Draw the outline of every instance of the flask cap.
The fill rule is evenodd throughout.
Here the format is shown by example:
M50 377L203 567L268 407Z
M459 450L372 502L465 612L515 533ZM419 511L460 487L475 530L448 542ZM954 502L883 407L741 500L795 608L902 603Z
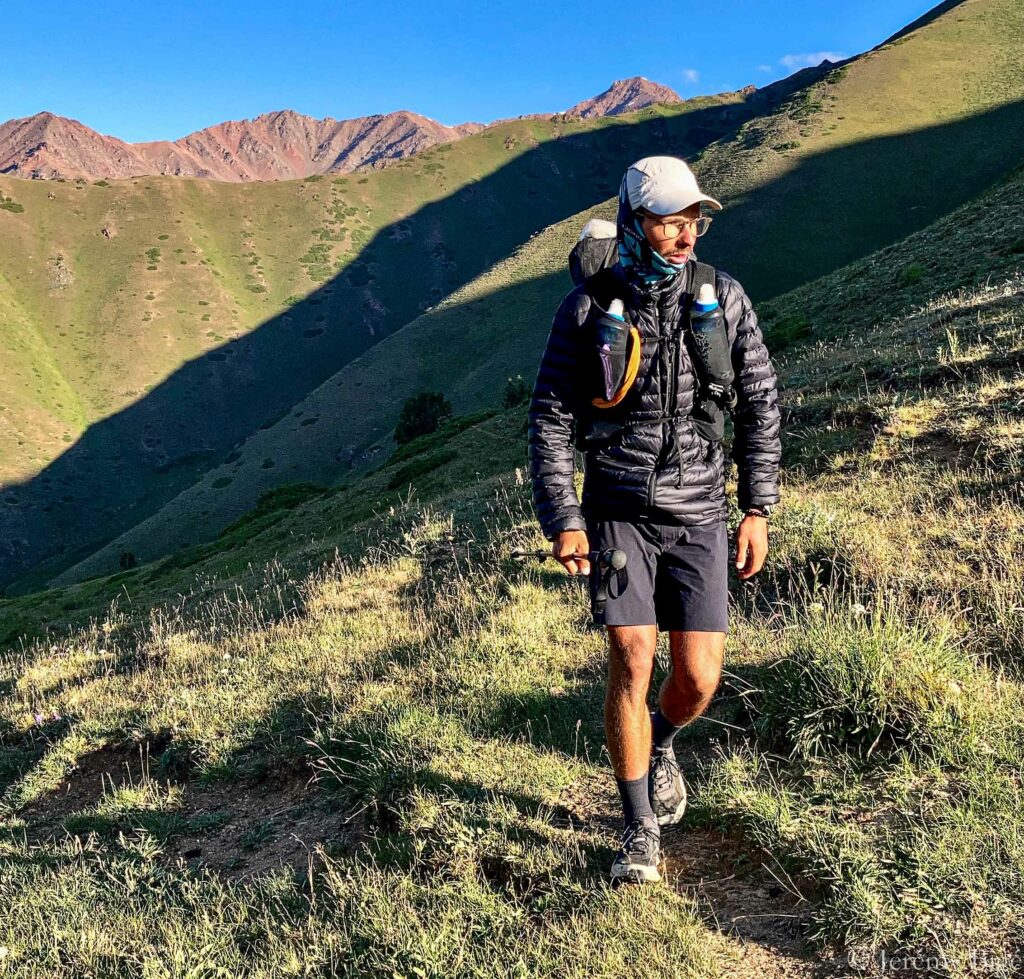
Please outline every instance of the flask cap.
M708 283L706 283L701 286L695 302L695 308L700 312L707 312L719 306L714 286Z

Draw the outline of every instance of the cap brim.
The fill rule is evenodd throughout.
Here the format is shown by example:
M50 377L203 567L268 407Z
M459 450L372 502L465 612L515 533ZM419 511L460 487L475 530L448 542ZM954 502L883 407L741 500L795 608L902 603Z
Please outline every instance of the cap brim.
M723 210L722 204L712 197L705 195L695 195L689 194L684 196L677 196L665 195L643 205L646 210L653 214L661 216L674 214L683 211L697 203L707 203L717 210Z

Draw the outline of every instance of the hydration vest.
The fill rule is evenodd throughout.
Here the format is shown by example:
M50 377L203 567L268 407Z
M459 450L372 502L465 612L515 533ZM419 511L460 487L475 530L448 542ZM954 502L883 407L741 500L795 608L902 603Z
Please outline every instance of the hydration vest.
M715 268L692 259L692 278L688 292L686 323L682 331L696 378L696 389L691 420L696 431L709 441L721 441L724 437L724 412L735 407L736 395L733 388L731 364L711 364L709 346L704 342L698 342L689 326L689 314L692 307L692 297L699 294L702 285L715 286ZM569 256L569 268L575 285L583 285L597 307L588 315L587 328L593 333L595 319L608 309L612 299L626 299L620 294L622 287L612 269L617 260L616 225L612 222L595 219L587 223ZM630 346L624 353L625 370L620 388L613 399L592 398L591 403L600 415L600 409L613 407L621 402L636 379L640 338L634 326L629 335ZM720 329L726 333L725 343L719 347L728 351L729 345L725 325L723 320ZM730 378L727 385L720 383L723 376Z

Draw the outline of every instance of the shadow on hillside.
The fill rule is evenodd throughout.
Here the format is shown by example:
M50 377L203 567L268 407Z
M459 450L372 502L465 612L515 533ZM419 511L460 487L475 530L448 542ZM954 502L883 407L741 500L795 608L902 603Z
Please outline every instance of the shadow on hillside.
M344 271L305 298L252 331L185 364L138 401L89 428L77 442L33 479L0 489L0 587L43 562L48 562L29 583L38 586L145 518L215 465L232 461L234 449L247 437L286 416L293 406L359 354L492 265L540 230L612 196L624 167L638 156L665 149L689 157L755 112L756 99L747 105L713 106L675 117L605 125L589 132L565 134L520 153L501 168L379 231ZM338 434L339 470L343 472L352 455L342 431ZM409 180L433 180L413 162ZM435 151L436 165L443 168L444 153ZM309 188L332 188L326 180ZM282 471L280 483L295 479Z
M741 114L723 120L723 109L706 109L673 119L658 119L562 137L529 150L494 173L378 233L351 267L301 302L246 335L188 363L136 403L93 426L76 443L35 478L3 489L0 501L0 584L18 581L18 591L38 587L151 514L215 465L233 462L244 438L286 416L295 404L344 365L351 356L353 323L367 325L366 310L378 310L380 332L390 331L548 225L612 195L624 166L640 155L667 150L686 156L736 124ZM755 295L774 294L866 254L918 228L983 189L1019 160L1019 146L991 135L1024 130L1024 102L951 124L844 147L805 161L751 198L741 200L721 217L702 257L733 270ZM353 459L341 430L335 456L340 474ZM802 198L794 223L779 224L783 201ZM424 266L444 266L441 286L413 274ZM536 364L540 350L520 351L521 363ZM280 472L280 484L304 478L291 470ZM470 257L456 264L453 257L460 248ZM378 294L393 307L381 314ZM326 324L341 322L347 329L328 329Z
M701 257L723 269L735 272L753 298L759 301L778 295L864 257L923 228L978 195L1024 161L1024 101L1017 101L953 122L906 133L868 139L795 160L793 169L734 202L717 218ZM936 242L935 248L958 248L956 239ZM893 289L897 286L903 263L893 264Z

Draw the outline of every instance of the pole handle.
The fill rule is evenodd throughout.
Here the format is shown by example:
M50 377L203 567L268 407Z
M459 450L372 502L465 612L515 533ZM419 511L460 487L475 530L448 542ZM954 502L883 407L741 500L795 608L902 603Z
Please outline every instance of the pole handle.
M616 571L626 566L627 557L624 551L610 548L603 551L591 550L585 556L587 560L600 565L605 564ZM522 561L533 558L539 560L549 559L555 557L550 551L536 550L529 550L522 548L517 548L509 554L513 560ZM571 555L576 558L584 557L584 555Z

